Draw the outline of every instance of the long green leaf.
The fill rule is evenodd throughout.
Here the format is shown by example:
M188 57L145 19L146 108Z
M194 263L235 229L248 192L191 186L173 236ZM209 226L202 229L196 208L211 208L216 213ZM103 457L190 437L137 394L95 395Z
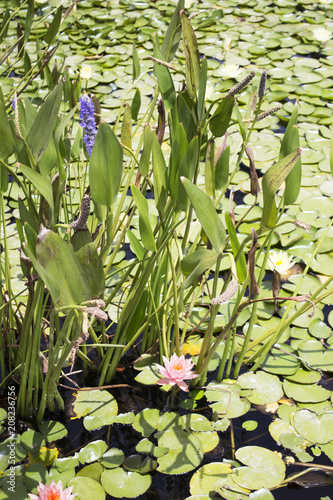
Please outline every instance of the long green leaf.
M203 57L201 65L199 84L198 95L198 99L197 110L198 120L201 121L204 113L204 108L206 91L207 81L207 67L208 69L207 61L206 57Z
M110 207L112 206L117 196L120 187L123 169L123 153L122 148L117 138L108 124L104 122L99 125L97 134L90 159L89 176L92 200L96 203Z
M207 194L202 191L195 185L191 183L188 179L182 178L182 181L186 191L190 199L197 216L202 226L214 249L217 253L221 253L226 239L226 232L222 221L216 212L215 208L212 201Z
M152 132L149 124L147 123L145 126L143 133L143 147L139 163L139 170L141 175L143 176L147 176L149 171L150 160L152 149L152 142L153 136L152 138L153 133Z
M221 190L227 185L229 177L230 150L230 146L227 146L222 153L219 158L215 166L215 187L217 190Z
M275 202L275 196L279 188L298 160L302 150L299 147L298 149L273 165L265 174L262 182L264 206L261 223L261 227L274 227L277 217L277 210Z
M229 213L225 212L225 220L228 232L229 237L231 244L234 257L236 256L240 248L240 244L238 240L237 234ZM244 252L240 256L236 263L237 276L240 282L244 282L247 276L246 260Z
M131 150L132 150L132 125L131 108L129 104L126 104L125 107L122 125L121 130L121 140L122 144Z
M82 268L91 288L91 293L93 297L99 296L104 292L105 286L104 271L101 257L98 253L92 239L90 232L86 230L78 230L71 238L71 242L73 249L81 264Z
M27 136L27 144L37 160L41 157L47 146L51 138L57 120L61 102L62 94L62 82L60 81L42 104Z
M170 62L173 58L178 48L181 36L180 12L184 9L185 0L179 0L176 8L164 37L161 47L161 53L165 61Z
M5 159L12 155L15 150L15 142L13 134L12 129L9 123L8 118L5 107L4 102L3 95L0 87L0 157Z
M153 134L152 143L153 170L154 182L154 195L156 206L159 212L163 212L166 204L168 192L167 169L163 153L159 144L156 134Z
M132 68L133 74L133 81L135 81L140 75L140 63L138 55L136 48L135 42L133 42L132 52L133 64L133 70Z
M139 227L141 238L143 244L146 249L152 251L156 251L156 246L154 237L152 229L150 222L148 208L148 204L146 199L140 191L135 185L131 185L131 189L134 200L138 208L139 214Z
M200 57L198 45L195 33L184 11L181 11L181 20L185 53L186 60L185 71L186 77L187 89L189 93L192 97L196 97L199 88L200 74Z
M165 66L161 64L155 63L154 68L155 75L157 79L160 91L161 92L164 104L167 109L172 109L176 102L176 94L175 89L171 75L169 69Z
M222 101L214 113L210 121L209 125L210 129L214 136L219 137L223 136L227 130L229 125L232 113L234 102L233 97L225 97Z
M199 152L199 144L198 135L192 139L192 140L188 146L182 159L179 168L178 186L177 197L177 208L182 211L187 211L189 204L189 199L186 192L183 184L181 181L181 177L184 177L188 179L192 182L196 168L198 160Z
M181 262L181 270L187 277L182 286L183 290L193 286L197 285L200 275L208 269L214 266L217 260L218 255L215 251L202 248L184 257Z
M300 146L299 133L297 126L298 114L298 103L296 103L293 110L281 144L279 159L282 159ZM302 172L301 159L299 158L296 164L286 179L286 186L284 194L284 200L286 205L292 204L296 201L300 191Z
M57 299L59 306L67 306L75 304L79 304L91 298L92 294L89 283L78 258L70 245L63 240L59 235L41 226L38 237L36 247L37 258L40 265L46 273L41 277L52 294L47 276L52 277L52 287L54 282L59 290L59 298Z
M215 141L211 140L208 145L206 154L205 169L205 190L208 196L214 197L215 193Z
M50 207L52 212L54 211L54 204L52 186L50 179L31 169L31 168L21 164L20 169L24 175L29 180L45 199Z
M62 7L60 6L57 11L45 35L44 40L46 44L51 45L51 44L55 37L59 29L61 21L62 15Z

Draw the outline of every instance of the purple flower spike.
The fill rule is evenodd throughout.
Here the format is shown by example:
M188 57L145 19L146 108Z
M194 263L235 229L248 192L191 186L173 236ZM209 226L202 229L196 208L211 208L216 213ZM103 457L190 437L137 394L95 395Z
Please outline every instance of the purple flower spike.
M93 101L86 95L80 98L80 115L81 125L84 130L84 135L83 140L86 147L88 153L90 158L93 147L97 133L97 129L95 120L94 115L95 111Z

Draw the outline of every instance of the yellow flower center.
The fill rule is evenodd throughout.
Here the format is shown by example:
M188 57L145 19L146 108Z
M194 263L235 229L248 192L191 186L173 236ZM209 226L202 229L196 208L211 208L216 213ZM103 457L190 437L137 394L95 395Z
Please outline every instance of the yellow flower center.
M276 262L276 266L279 266L283 264L284 263L280 260Z
M60 495L57 491L56 493L50 492L48 495L47 500L60 500Z
M172 367L176 370L181 370L183 368L182 364L179 363L175 365Z

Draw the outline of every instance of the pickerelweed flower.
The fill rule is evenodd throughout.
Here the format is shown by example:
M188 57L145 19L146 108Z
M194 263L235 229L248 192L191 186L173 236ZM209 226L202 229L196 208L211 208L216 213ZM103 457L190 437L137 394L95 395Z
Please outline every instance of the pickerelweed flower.
M279 274L285 274L294 264L293 257L288 254L287 252L281 251L273 251L269 253L268 261L267 262L269 267L272 271L276 270Z
M194 365L190 359L185 359L184 355L182 355L179 358L175 352L169 360L163 355L164 367L156 363L156 365L160 372L163 378L157 381L157 384L161 385L165 385L169 384L172 386L176 385L185 392L189 391L188 387L184 380L195 379L198 375L192 371Z
M80 123L84 130L84 135L83 140L86 147L88 153L90 158L92 151L93 147L97 133L97 129L94 115L95 111L93 102L91 98L86 95L80 98L80 117L81 123Z
M45 485L40 482L37 488L38 495L33 494L29 494L30 500L75 500L76 494L71 494L73 487L72 486L63 490L63 485L61 480L56 484L53 479L50 483Z

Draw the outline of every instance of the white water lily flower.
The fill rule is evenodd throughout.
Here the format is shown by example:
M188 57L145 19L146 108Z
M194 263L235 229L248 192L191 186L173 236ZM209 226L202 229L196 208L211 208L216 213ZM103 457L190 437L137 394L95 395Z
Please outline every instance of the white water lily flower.
M324 5L328 5L332 3L332 0L319 0L320 3Z
M91 67L86 65L84 67L83 65L80 71L80 75L82 79L87 79L87 80L91 78L93 73L93 71Z
M315 39L323 43L325 43L329 41L332 37L333 36L331 32L327 29L324 27L318 27L314 29L313 30L313 35Z
M236 78L243 72L243 68L240 68L238 65L230 63L224 63L218 70L219 75L224 77L227 78Z
M276 270L279 274L285 274L294 264L293 256L292 258L287 252L281 251L273 251L269 253L268 261L267 262L269 267L272 271Z

